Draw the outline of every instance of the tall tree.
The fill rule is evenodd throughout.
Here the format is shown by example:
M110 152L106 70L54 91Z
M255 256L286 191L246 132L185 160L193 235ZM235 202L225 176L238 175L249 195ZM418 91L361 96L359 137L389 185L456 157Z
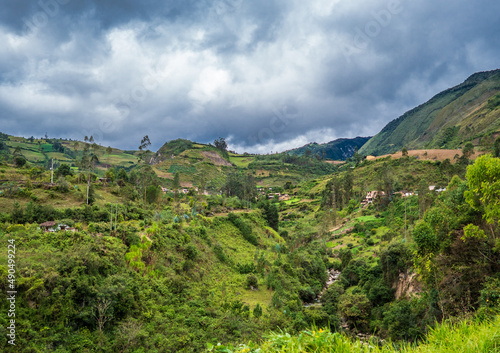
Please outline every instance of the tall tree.
M499 137L495 140L494 145L494 154L493 152L494 157L500 158L500 137Z
M469 190L465 192L466 200L475 210L484 210L484 217L489 224L497 223L500 218L500 159L487 154L479 157L474 164L468 167L466 177Z
M138 148L139 148L139 160L143 163L147 163L148 155L151 153L148 148L151 144L150 140L148 135L145 135L142 139L140 144Z
M220 137L214 141L214 146L221 151L223 156L227 158L229 157L227 150L228 147L226 142L225 139L226 138Z
M143 164L147 164L147 162L148 156L150 152L148 148L151 144L150 140L148 135L145 135L141 140L139 147L139 161ZM148 179L150 179L146 176L148 175L147 170L143 168L143 172L145 173L142 178L143 183L144 195L144 204L146 204L146 196L148 184Z

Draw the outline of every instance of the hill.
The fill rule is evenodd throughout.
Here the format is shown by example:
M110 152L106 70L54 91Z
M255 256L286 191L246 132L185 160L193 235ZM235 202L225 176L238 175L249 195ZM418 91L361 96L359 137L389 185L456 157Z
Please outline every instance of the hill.
M381 132L368 141L359 151L365 155L379 155L393 153L405 147L409 149L433 149L441 148L454 149L470 141L477 146L489 146L498 134L500 130L500 70L476 73L461 84L439 93L427 102L407 112L384 127Z
M168 158L157 164L136 164L130 169L109 167L109 180L92 179L89 206L86 202L86 170L82 181L79 174L60 173L55 185L43 181L50 180L50 172L29 161L20 166L13 157L0 161L0 213L0 245L16 244L15 269L17 347L8 347L5 352L53 351L58 352L115 351L202 352L206 346L210 351L231 352L229 345L238 346L234 351L274 351L268 346L277 342L278 351L290 344L322 344L328 352L334 339L349 346L352 338L373 336L374 343L389 339L404 347L406 342L420 342L437 322L474 315L481 319L498 313L500 263L497 192L492 186L496 182L500 160L487 155L479 157L469 169L472 160L462 157L455 163L419 160L410 156L398 159L352 160L337 168L314 157L279 154L260 156L218 152L211 146L179 141L167 144ZM159 186L172 181L156 175L167 166L182 175L181 182L198 177L195 172L226 183L208 194L181 190L162 190ZM497 348L498 340L487 322L471 331L458 330L456 337L475 340L488 348ZM0 287L5 293L12 284L9 277L11 253L0 254ZM298 179L282 188L257 188L259 182L280 183L294 176ZM6 347L8 316L0 317L0 342ZM8 313L10 302L2 301L0 310ZM254 189L232 192L241 184ZM203 166L220 174L213 178ZM28 151L19 138L19 151ZM367 191L376 191L371 199L367 201ZM288 335L271 335L280 329ZM390 352L392 344L379 348ZM71 227L59 231L58 225ZM358 339L353 345L364 347ZM485 215L494 220L487 224Z
M342 138L324 144L312 143L306 145L299 148L286 151L286 153L302 156L303 155L309 155L318 156L324 159L337 160L346 160L354 155L355 151L360 149L371 137L357 137L352 139Z

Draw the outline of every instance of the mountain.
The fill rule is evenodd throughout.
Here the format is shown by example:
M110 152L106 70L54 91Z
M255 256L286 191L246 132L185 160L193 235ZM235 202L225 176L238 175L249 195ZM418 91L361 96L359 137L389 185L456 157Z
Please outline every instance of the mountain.
M286 153L297 155L304 155L310 151L312 155L318 155L327 159L336 160L345 160L353 156L354 152L362 147L371 137L357 137L352 139L342 138L323 144L311 143L302 147L286 151Z
M405 147L409 149L456 148L470 141L475 145L487 145L491 144L500 128L500 70L475 73L461 84L439 93L427 102L407 112L387 125L360 149L360 153L367 155L379 155L396 152Z

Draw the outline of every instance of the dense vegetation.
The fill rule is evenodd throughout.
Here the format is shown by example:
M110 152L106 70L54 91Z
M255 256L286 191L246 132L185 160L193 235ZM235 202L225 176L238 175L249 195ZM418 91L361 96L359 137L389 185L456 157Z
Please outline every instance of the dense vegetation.
M331 351L333 347L347 351L378 351L437 352L451 338L467 339L469 351L494 351L500 344L495 328L500 308L500 193L500 162L495 149L471 162L467 150L453 161L421 161L410 157L369 161L356 156L343 166L334 166L314 157L279 154L263 156L237 155L214 146L191 144L179 139L167 146L179 154L164 161L152 161L147 153L135 152L117 154L136 155L133 165L97 163L119 151L112 149L99 154L91 143L82 144L73 164L61 163L54 172L56 182L49 185L50 171L29 159L22 164L16 162L12 137L5 137L7 149L0 167L0 206L0 242L5 250L10 239L16 243L16 347L7 346L8 317L0 314L0 341L5 351L20 352L121 352L280 351ZM8 287L7 251L0 253L0 289L5 293ZM47 232L39 225L48 220L73 229ZM17 140L21 155L26 152L31 142ZM184 166L165 176L161 168ZM0 302L0 312L7 312L8 301ZM368 203L365 199L368 191L378 191Z

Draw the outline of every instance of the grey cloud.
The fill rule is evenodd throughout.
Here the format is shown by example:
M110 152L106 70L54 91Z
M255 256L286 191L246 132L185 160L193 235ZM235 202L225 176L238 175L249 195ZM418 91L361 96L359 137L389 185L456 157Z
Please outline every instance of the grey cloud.
M148 133L157 149L167 140L182 137L207 143L220 136L230 137L231 145L250 151L282 148L311 139L324 140L377 133L386 123L442 90L459 83L476 71L495 69L500 52L499 21L500 3L488 0L455 2L394 0L357 1L317 0L305 2L280 0L270 1L219 0L215 1L110 1L42 0L42 5L35 1L6 0L0 15L0 37L5 45L0 50L0 131L27 136L47 133L51 136L78 138L94 133L103 144L135 149L142 136ZM43 19L39 13L45 14L47 22L31 31L25 22Z

